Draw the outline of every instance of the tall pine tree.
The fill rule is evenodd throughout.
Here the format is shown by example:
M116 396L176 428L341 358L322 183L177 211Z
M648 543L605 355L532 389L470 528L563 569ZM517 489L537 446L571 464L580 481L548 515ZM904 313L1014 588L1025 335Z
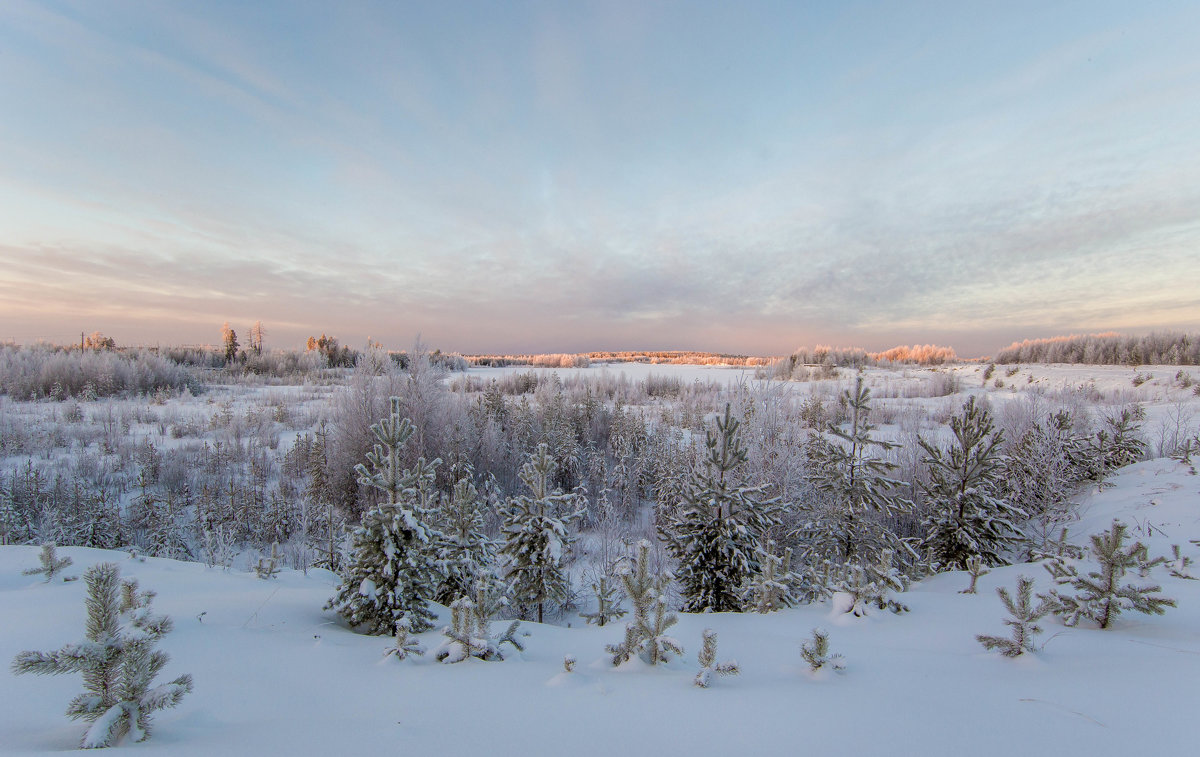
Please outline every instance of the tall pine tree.
M669 552L679 563L677 574L685 597L684 612L741 612L748 606L744 589L761 568L761 556L767 531L779 521L777 500L764 497L763 487L747 486L741 474L748 454L739 437L740 422L733 417L727 403L724 415L706 435L706 457L694 472L683 502L675 513L663 513L658 529Z
M562 604L569 596L569 579L566 569L567 551L573 540L570 528L585 513L582 497L574 493L566 494L550 486L558 468L546 443L541 443L521 469L518 475L530 492L510 499L502 513L505 542L500 550L505 560L505 573L511 587L514 600L525 607L536 607L537 622L544 622L546 604Z
M1003 465L998 451L1003 433L994 430L990 414L971 397L960 414L949 420L954 441L948 451L921 439L919 443L925 452L930 481L923 486L929 513L924 522L926 534L923 544L932 559L946 569L967 570L969 558L978 557L988 565L1004 564L1003 549L1007 545L1024 537L1016 522L1026 514L1003 497Z
M806 546L805 555L810 563L826 560L842 563L871 563L887 548L899 553L908 551L906 546L887 526L883 519L902 514L911 508L911 504L899 495L904 483L889 476L897 466L875 454L893 449L898 445L872 437L874 425L870 423L870 392L859 375L852 390L843 392L842 401L849 411L847 428L830 423L826 432L834 438L813 437L808 452L809 478L819 495L819 500L798 534Z
M352 533L352 554L337 593L326 606L335 609L351 624L373 634L395 633L397 621L408 619L411 631L419 633L433 628L433 616L428 605L442 579L437 554L441 535L426 523L431 514L421 506L424 492L431 486L439 460L429 463L420 457L413 469L401 469L401 452L414 432L412 423L401 415L400 400L392 397L390 416L371 427L378 441L367 457L372 467L356 466L360 483L385 492L385 502L363 514L361 525Z

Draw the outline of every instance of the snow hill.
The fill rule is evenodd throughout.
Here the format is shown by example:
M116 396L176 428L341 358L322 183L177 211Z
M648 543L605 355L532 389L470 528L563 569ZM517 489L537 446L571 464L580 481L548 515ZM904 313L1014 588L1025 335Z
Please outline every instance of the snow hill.
M634 662L614 670L603 647L622 638L622 624L597 629L571 618L570 627L522 623L527 650L502 661L441 665L428 656L399 662L381 657L391 639L354 634L322 608L337 583L332 573L283 571L275 580L163 559L136 560L121 552L63 547L76 575L99 561L117 561L124 575L159 593L154 608L173 617L176 627L158 646L173 657L160 679L193 673L196 689L175 709L158 712L150 741L116 747L148 755L380 754L469 755L813 754L818 755L1098 755L1132 753L1185 753L1194 747L1200 673L1200 582L1173 577L1161 566L1152 576L1179 605L1162 616L1122 614L1113 629L1067 628L1047 617L1039 653L1012 660L985 651L973 638L980 633L1008 635L996 586L1014 587L1018 574L1031 575L1043 591L1052 583L1039 564L998 568L981 578L976 596L957 593L969 583L965 573L945 573L917 584L902 597L911 613L832 617L828 602L770 614L683 615L673 630L688 654L656 669ZM1168 554L1173 543L1199 562L1200 478L1176 460L1162 459L1130 466L1108 480L1114 486L1086 496L1070 535L1077 544L1121 517L1155 555ZM37 547L0 546L0 658L9 662L22 649L50 650L83 637L85 587L81 581L48 583L20 572L38 565ZM81 690L79 676L19 677L0 671L0 754L41 754L75 749L85 727L62 714L69 699ZM718 660L737 659L742 675L716 679L707 691L692 686L702 631L709 626L719 633ZM816 625L830 630L832 651L846 655L846 672L810 675L798 651ZM575 673L562 672L564 654L578 658ZM435 630L420 637L429 650L442 636Z

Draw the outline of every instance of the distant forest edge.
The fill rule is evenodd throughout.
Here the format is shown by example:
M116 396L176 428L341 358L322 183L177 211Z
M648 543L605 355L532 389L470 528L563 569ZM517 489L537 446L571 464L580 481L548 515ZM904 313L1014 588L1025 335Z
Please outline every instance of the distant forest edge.
M1054 363L1139 366L1144 365L1200 365L1200 335L1180 333L1153 333L1142 336L1130 336L1109 332L1100 334L1062 336L1016 342L1000 351L993 361L999 364L1028 363Z
M410 353L387 350L373 341L364 350L354 350L325 335L308 339L306 350L263 349L261 325L256 324L258 334L243 347L230 329L222 346L122 347L98 332L73 345L56 345L42 342L32 345L0 344L0 392L16 399L93 399L106 396L201 390L203 384L252 377L286 383L305 379L334 382L340 369L351 369L363 360L378 364L376 373L382 373L386 362L406 369ZM693 351L602 351L571 353L468 355L421 349L435 370L463 371L473 366L490 367L581 368L600 363L626 363L730 366L752 368L759 379L798 380L831 377L837 368L898 365L935 366L954 362L1053 363L1111 365L1200 365L1200 334L1152 333L1141 337L1110 333L1074 335L1014 342L991 358L960 360L953 348L934 345L899 346L880 352L827 346L805 347L780 358Z

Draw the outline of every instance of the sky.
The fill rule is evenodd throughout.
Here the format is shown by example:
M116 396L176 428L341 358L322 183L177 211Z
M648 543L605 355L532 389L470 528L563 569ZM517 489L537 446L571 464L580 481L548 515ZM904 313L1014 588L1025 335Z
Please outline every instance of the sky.
M360 347L368 337L400 349L414 342L458 352L549 352L606 349L694 349L776 355L815 343L876 348L927 342L952 345L963 355L987 354L1016 339L1095 331L1200 330L1200 2L597 2L29 2L0 2L0 340L69 342L97 329L123 343L217 343L223 321L241 331L262 320L268 347L295 347L323 332Z

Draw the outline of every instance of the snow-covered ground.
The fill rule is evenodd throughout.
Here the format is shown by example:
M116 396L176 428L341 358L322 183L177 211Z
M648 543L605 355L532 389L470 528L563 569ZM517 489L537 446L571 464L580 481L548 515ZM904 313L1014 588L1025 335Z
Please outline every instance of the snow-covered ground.
M1013 661L985 651L973 638L979 633L1006 635L997 586L1014 586L1020 573L1036 577L1039 591L1049 587L1049 577L1038 564L997 568L980 579L978 595L963 595L967 576L951 572L920 582L902 597L911 613L832 617L829 603L770 614L681 615L675 632L688 654L661 668L609 666L603 647L620 639L621 627L522 624L527 650L502 661L442 665L427 656L399 662L381 657L389 639L356 635L321 608L337 583L332 573L285 571L273 581L171 560L135 560L122 553L67 547L76 575L99 561L119 561L123 574L158 592L155 608L174 617L176 628L159 646L173 656L161 678L192 672L196 688L176 709L159 712L151 741L135 746L139 755L388 754L640 755L644 754L1013 755L1185 754L1195 747L1194 717L1200 674L1200 582L1171 577L1159 566L1152 579L1180 604L1162 616L1122 615L1111 630L1066 627L1047 618L1042 651ZM1199 561L1200 479L1179 462L1162 459L1135 464L1109 479L1114 486L1086 497L1070 534L1077 543L1120 517L1160 555L1176 544ZM27 649L50 650L82 637L85 592L82 582L47 584L20 571L37 565L37 547L0 546L0 660ZM84 727L62 715L67 702L82 689L78 676L18 677L0 672L0 753L33 754L75 749ZM692 686L702 630L708 626L719 632L718 660L736 658L743 672L702 690ZM830 630L832 650L846 655L847 671L814 678L807 673L798 649L816 625ZM561 672L564 654L579 659L575 673ZM420 637L426 649L436 646L440 635L435 630Z

